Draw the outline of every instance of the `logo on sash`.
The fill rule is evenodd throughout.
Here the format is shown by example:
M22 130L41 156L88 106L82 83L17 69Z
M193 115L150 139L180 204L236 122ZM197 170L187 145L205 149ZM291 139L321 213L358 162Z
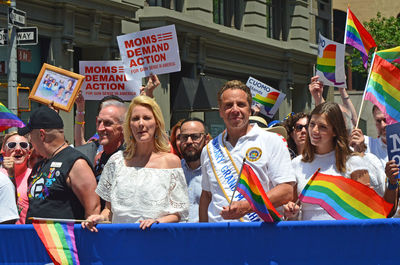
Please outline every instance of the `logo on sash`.
M246 159L249 161L254 162L258 160L261 156L262 154L262 150L260 148L256 147L251 147L253 148L249 148L246 153Z

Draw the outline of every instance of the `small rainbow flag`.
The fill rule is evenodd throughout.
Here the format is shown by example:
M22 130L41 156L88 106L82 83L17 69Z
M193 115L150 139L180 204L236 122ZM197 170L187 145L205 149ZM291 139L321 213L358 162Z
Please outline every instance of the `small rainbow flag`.
M25 127L25 124L14 114L6 107L0 102L0 132L4 131L12 127Z
M253 99L263 105L266 112L269 112L273 107L275 105L280 93L275 91L268 93L266 97L264 97L259 94L256 95Z
M319 34L319 42L317 62L316 69L316 73L320 78L323 83L328 86L342 87L346 87L346 82L344 62L345 49L345 45L340 43L335 42L326 38L321 34Z
M238 191L245 197L252 207L253 210L266 222L282 221L282 216L278 213L268 198L257 176L250 166L244 162L237 188Z
M78 256L77 249L75 242L74 226L74 222L62 223L51 221L37 220L33 219L33 225L37 233L45 247L50 257L55 265L73 265L80 264Z
M371 68L370 73L366 86L365 99L370 101L374 104L378 106L380 110L384 113L388 124L392 124L400 121L400 70L396 67L376 54L374 57Z
M368 54L370 49L377 46L374 40L367 30L363 26L356 17L351 11L348 7L347 13L347 17L345 31L345 37L344 44L350 45L359 50L363 61L364 66L367 70Z
M376 52L377 55L391 63L400 63L400 46L397 46L397 47L389 49L383 50Z
M329 213L334 218L338 220L357 219L371 219L386 218L394 205L387 202L372 189L365 185L357 181L340 176L335 176L323 174L317 170L306 185L299 197L299 200L305 203L315 204L319 205Z

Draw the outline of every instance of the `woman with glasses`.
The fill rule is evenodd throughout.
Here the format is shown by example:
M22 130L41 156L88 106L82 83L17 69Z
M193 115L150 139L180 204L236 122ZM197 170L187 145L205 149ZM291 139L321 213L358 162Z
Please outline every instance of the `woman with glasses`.
M126 151L119 151L111 156L104 168L96 191L106 202L105 208L100 215L93 215L88 218L88 222L82 223L82 225L92 231L97 231L95 224L104 221L110 221L114 223L131 223L140 222L140 229L145 229L156 223L164 223L184 221L187 219L189 205L187 187L180 160L176 155L169 153L170 149L161 110L154 100L146 96L139 96L132 99L124 124L124 135L126 147Z
M304 147L306 139L307 132L308 114L301 112L289 116L284 122L284 126L287 132L288 137L287 141L290 154L292 159L301 154L302 154Z
M7 174L13 181L16 186L17 192L17 205L20 218L16 223L19 224L25 224L25 220L27 211L28 210L29 202L27 195L27 180L31 172L31 168L28 167L28 162L31 151L30 148L30 144L28 138L18 135L17 132L13 132L6 135L4 139L2 147L3 163L3 168L1 168L1 172Z
M313 174L320 168L320 173L337 176L343 176L360 182L372 188L389 203L397 204L397 185L388 186L385 190L385 172L381 169L373 165L363 155L353 152L349 147L349 142L344 119L338 104L329 102L326 102L319 105L312 111L308 125L306 141L302 155L295 158L292 162L297 181L297 193L294 194L294 201L284 205L285 216L290 219L297 219L300 209L297 199ZM316 204L303 203L301 211L301 220L325 220L334 219L322 207ZM388 173L388 178L390 183L396 183L395 174Z

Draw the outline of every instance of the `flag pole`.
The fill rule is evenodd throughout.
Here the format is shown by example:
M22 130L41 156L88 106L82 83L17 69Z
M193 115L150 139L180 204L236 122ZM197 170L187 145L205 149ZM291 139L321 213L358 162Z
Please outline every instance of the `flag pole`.
M367 91L368 83L370 78L371 72L374 62L375 56L377 51L377 47L375 47L375 49L372 61L369 69L368 76L365 87L363 95L359 112L357 122L355 127L357 130L361 116L362 111L365 99L366 89Z
M230 209L235 193L237 189L237 187L241 177L241 175L243 168L244 165L246 160L246 156L245 158L244 156L242 166L240 171L238 177L235 187L234 191L231 198L229 205L229 209Z

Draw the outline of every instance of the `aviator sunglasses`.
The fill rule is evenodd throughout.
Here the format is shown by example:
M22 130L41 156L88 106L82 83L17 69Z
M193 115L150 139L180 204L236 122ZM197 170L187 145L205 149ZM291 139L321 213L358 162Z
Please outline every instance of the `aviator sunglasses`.
M6 144L9 149L13 149L16 148L17 143L22 149L28 149L29 147L29 143L25 142L9 142Z

